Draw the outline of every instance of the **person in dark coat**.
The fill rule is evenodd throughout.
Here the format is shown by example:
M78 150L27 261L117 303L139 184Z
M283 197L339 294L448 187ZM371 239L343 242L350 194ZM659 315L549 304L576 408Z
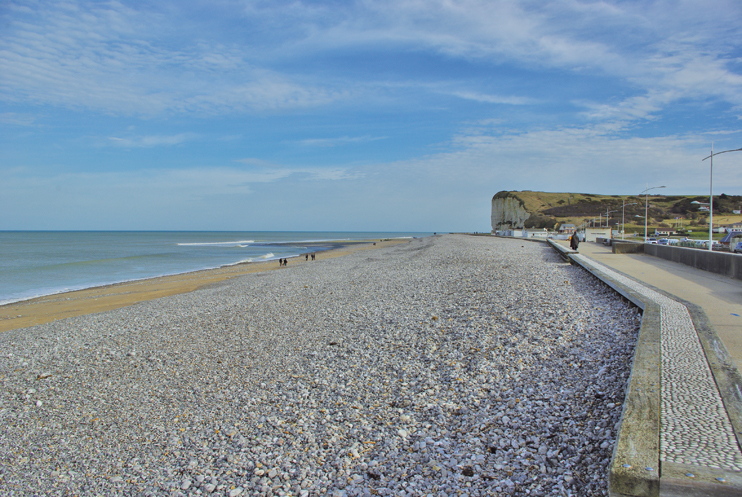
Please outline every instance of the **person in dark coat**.
M570 248L573 250L577 250L578 248L579 243L579 239L576 231L575 231L570 238Z

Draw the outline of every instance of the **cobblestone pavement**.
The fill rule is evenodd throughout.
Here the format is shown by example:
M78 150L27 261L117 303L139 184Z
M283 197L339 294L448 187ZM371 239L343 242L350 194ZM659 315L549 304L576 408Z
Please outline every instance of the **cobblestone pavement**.
M601 272L657 304L661 310L661 404L660 461L737 471L742 470L742 455L730 421L687 308L682 304L670 298L581 255L575 255L581 264Z

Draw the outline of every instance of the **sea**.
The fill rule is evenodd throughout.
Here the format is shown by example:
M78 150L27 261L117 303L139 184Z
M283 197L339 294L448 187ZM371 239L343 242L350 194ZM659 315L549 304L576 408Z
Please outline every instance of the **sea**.
M238 264L287 258L309 252L321 252L354 241L411 238L429 236L433 233L393 232L337 232L257 231L235 232L148 231L0 231L0 305L11 303L48 295L111 284L215 268Z

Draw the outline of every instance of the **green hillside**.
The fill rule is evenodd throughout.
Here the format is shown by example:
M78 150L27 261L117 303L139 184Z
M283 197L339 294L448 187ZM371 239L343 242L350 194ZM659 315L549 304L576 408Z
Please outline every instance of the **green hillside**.
M644 231L645 196L627 195L602 195L585 193L520 191L501 191L494 198L512 197L519 200L521 204L531 215L526 223L526 227L555 229L561 224L589 225L607 225L617 229L622 221L622 207L625 202L625 224L627 233ZM698 204L692 204L693 201L708 203L708 196L683 196L649 195L648 210L648 226L652 232L657 228L672 228L701 233L708 230L708 212L700 210ZM732 211L742 209L742 197L723 194L714 197L714 227L742 221L742 216Z

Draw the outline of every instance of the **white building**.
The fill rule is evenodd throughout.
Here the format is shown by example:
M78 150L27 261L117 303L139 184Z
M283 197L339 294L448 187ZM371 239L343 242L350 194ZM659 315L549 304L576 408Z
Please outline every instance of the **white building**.
M594 228L585 228L585 241L591 242L595 242L597 238L611 238L612 231L610 227Z
M546 239L549 232L545 229L523 229L521 236L525 238L533 238Z

